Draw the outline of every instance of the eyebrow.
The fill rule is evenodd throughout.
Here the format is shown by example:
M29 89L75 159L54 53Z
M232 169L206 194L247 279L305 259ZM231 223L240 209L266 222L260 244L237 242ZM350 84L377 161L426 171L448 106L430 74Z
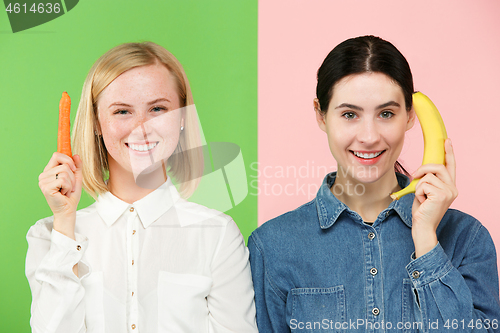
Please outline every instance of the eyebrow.
M335 109L347 107L345 108L349 108L360 111L363 111L363 108L360 107L352 104L347 103L343 103L338 106ZM387 107L390 106L400 107L400 104L394 101L390 101L376 107L376 109L382 109Z
M170 102L170 100L166 98L159 98L150 102L148 102L148 105L152 105L159 102L165 102L163 101ZM131 105L124 103L120 102L116 102L109 105L108 108L110 108L113 106L117 106L132 107Z

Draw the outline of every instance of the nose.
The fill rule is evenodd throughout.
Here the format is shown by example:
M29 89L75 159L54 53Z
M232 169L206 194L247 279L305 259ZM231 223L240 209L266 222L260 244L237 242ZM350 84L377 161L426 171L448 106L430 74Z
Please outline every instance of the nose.
M141 113L136 115L131 134L135 137L147 140L147 136L152 132L152 123L150 123L154 120L148 118L147 113Z
M375 144L379 142L381 137L380 132L377 125L375 120L366 117L362 121L358 129L357 138L359 142L364 144L368 146Z

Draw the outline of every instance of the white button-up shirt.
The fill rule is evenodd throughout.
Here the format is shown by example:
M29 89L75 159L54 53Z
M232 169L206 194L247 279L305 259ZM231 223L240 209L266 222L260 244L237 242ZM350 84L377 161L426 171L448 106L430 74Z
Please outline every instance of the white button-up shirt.
M100 196L94 204L77 212L75 231L76 241L71 239L52 229L53 216L43 219L30 228L27 237L29 246L26 261L26 274L32 291L31 324L33 332L59 332L63 333L90 332L108 333L215 332L257 332L255 321L254 295L247 250L242 235L233 220L228 216L200 205L188 202L181 198L169 179L165 184L133 204L126 203L108 192ZM74 275L72 268L77 263L79 276Z

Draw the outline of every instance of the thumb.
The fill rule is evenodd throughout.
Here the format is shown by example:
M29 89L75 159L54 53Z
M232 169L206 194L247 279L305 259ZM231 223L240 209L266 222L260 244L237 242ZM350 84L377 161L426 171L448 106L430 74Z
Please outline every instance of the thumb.
M454 182L455 182L456 178L456 164L454 152L452 144L451 139L447 138L445 142L445 164L450 174L450 175Z
M414 216L416 212L419 208L421 206L421 202L417 196L415 196L412 207L412 215Z
M76 180L75 188L75 192L80 192L82 188L83 174L83 163L79 155L74 155L73 158L76 167L75 174L75 182Z

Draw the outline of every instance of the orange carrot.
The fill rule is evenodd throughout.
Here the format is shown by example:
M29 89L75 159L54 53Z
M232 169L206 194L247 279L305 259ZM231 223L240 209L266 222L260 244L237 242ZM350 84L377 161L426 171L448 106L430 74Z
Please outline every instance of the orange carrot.
M69 95L65 92L63 92L62 97L60 101L59 108L59 115L58 134L57 151L60 153L66 154L67 156L72 157L71 149L70 126L70 115L71 101Z

